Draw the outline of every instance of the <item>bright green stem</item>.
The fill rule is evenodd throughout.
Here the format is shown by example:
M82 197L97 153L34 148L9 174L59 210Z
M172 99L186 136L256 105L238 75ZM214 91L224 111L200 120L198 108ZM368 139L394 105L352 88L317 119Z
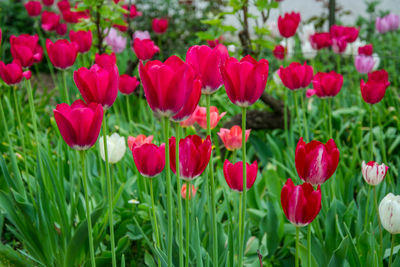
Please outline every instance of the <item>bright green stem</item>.
M295 266L298 267L299 267L299 227L296 227L296 247L295 262Z
M184 262L183 253L183 228L182 207L182 202L181 197L177 197L178 213L179 227L178 231L179 231L178 235L179 245L179 266L183 266ZM176 137L175 148L176 176L177 182L177 193L178 195L181 190L180 172L179 155L179 146L180 138L179 134L180 132L179 123L175 123L175 133Z
M13 90L13 94L15 109L18 125L21 141L23 157L24 157L24 165L25 171L28 178L28 173L27 160L25 146L25 138L23 132L24 129L22 123L19 111L19 106L17 94L17 89L16 87L11 90ZM28 183L28 187L31 192L30 186L30 183Z
M304 99L305 97L305 95L303 94L300 96L301 100L302 107L303 119L303 124L305 135L306 142L310 141L309 140L308 126L307 121L306 112L307 112Z
M295 91L293 93L294 97L294 101L296 113L297 120L296 123L298 126L301 121L300 116L300 115L298 107L298 101L297 92ZM303 131L299 131L299 133L302 137L303 134Z
M114 233L113 218L113 209L112 194L113 196L112 187L112 183L111 179L109 161L108 157L107 138L107 130L106 115L106 111L104 112L103 125L103 142L104 148L106 173L108 194L109 218L110 236L111 242L112 264L113 267L117 266L116 260L115 245Z
M126 95L125 97L126 101L127 111L128 114L127 115L129 128L127 129L130 129L130 124L132 120L131 109L129 99L129 95Z
M244 231L245 225L244 220L245 222L246 204L247 180L246 174L246 140L245 136L246 130L246 107L242 107L242 155L243 171L242 175L243 181L243 192L241 196L241 201L242 201L240 221L239 238L240 236L239 243L239 259L238 266L243 266L244 241L245 237Z
M173 212L172 193L171 189L172 190L170 170L169 165L170 167L169 148L169 119L168 117L164 117L164 127L165 149L165 162L166 178L167 196L167 200L168 222L168 247L167 245L168 251L168 266L171 267L172 265L172 256L173 234Z
M92 226L91 217L91 211L89 201L88 192L87 177L85 159L85 151L81 151L81 155L80 153L81 159L82 179L84 187L86 214L88 227L89 245L90 251L91 265L92 267L96 266L95 259L95 255L94 251Z
M370 146L370 160L373 160L373 107L371 103L370 105L370 134L369 138Z
M392 234L391 249L390 253L389 262L388 266L391 267L392 265L392 260L394 245L394 235Z
M333 137L332 122L332 101L330 97L328 100L328 117L329 133L329 138L335 138Z
M288 103L288 91L285 87L284 92L284 102L284 129L285 133L286 141L287 146L289 146L289 139L288 122L288 112L287 107L289 106Z
M186 181L186 197L185 201L186 221L186 251L185 266L188 267L189 265L189 228L190 223L189 218L189 194L190 192L190 196L193 197L191 190L191 185L189 181Z
M213 249L213 262L215 266L218 266L218 236L217 229L216 208L215 186L214 180L213 159L213 153L211 150L211 154L209 163L208 167L209 171L211 200L212 216ZM210 94L206 94L206 98L207 120L207 133L211 138L210 109Z
M374 198L374 205L377 216L378 223L379 225L380 243L380 257L382 258L383 254L382 256L383 240L383 236L381 223L379 213L377 201L376 186L373 186Z
M64 70L62 72L63 79L63 83L65 98L65 100L68 105L70 104L69 95L66 79L66 72L68 71Z
M150 178L150 191L152 208L152 212L154 228L156 240L156 244L158 249L160 249L160 241L158 229L157 216L156 216L154 198L153 188L152 179L154 178ZM158 260L158 265L159 267L161 266L161 262L159 258Z
M307 244L308 248L308 266L312 267L311 266L311 222L308 226Z
M365 215L364 226L366 230L367 228L368 218L369 208L369 204L370 196L371 186L368 187L368 192L366 205L365 210Z

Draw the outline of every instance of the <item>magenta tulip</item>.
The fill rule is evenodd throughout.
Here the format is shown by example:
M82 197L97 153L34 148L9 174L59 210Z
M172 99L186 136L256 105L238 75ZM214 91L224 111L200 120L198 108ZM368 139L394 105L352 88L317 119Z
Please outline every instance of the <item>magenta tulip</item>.
M368 74L368 81L366 82L362 79L360 83L360 87L362 96L365 102L369 103L370 104L374 104L380 102L383 98L385 94L387 87L391 84L388 80L388 73L384 70L378 70L380 71L375 71Z
M343 83L343 77L342 75L335 72L336 71L332 71L328 73L319 72L315 75L312 81L313 87L313 93L314 93L320 98L329 97L333 97L337 95L340 91L342 87Z
M310 41L313 48L318 50L329 47L332 45L332 40L331 36L329 32L322 32L320 33L316 33L310 36Z
M197 78L194 82L192 91L188 99L180 111L172 117L172 120L178 122L184 121L188 119L195 111L199 102L201 95L202 82L198 79Z
M285 17L279 16L278 21L278 28L281 35L282 36L286 38L292 37L295 34L301 19L300 13L290 12L292 13L285 13L284 16Z
M43 30L47 31L51 31L55 30L58 25L60 21L60 16L57 14L53 12L48 11L44 11L42 14L41 19L41 25Z
M129 76L128 74L124 74L119 76L119 90L122 94L127 95L128 95L132 94L139 85L140 83L136 77L134 76Z
M75 32L76 31L71 30L69 33L70 40L78 45L78 52L83 54L84 53L88 52L91 48L92 44L92 33L90 30L86 31L84 31L80 30Z
M16 37L13 34L10 38L11 53L14 59L19 61L22 67L26 68L30 67L35 63L41 62L43 55L43 51L42 47L38 44L39 39L37 34L33 36L26 34L22 34Z
M48 38L46 41L46 47L49 58L52 63L56 68L65 70L74 65L77 56L78 48L77 44L64 39L58 40L54 43Z
M138 59L143 60L147 60L151 59L154 55L160 51L159 47L155 45L153 41L149 39L143 39L135 38L133 44L133 49Z
M136 166L140 174L146 177L152 178L152 177L156 176L162 172L165 166L165 143L158 146L154 144L142 144L144 145L137 146L132 150L133 158Z
M15 85L21 82L22 78L24 78L28 80L31 78L31 73L29 70L24 72L21 66L18 61L15 61L9 64L5 64L4 62L0 61L0 76L1 78L6 84L11 85Z
M236 191L243 192L243 163L242 161L232 164L229 160L225 160L223 167L223 171L225 179L228 185L232 190ZM246 179L247 177L246 185L248 191L253 185L256 179L258 170L258 164L255 160L252 164L246 163Z
M152 28L154 32L158 34L162 34L165 33L168 27L168 19L164 18L154 18L152 21Z
M309 85L313 77L313 70L312 66L307 65L306 62L302 66L300 63L296 62L292 62L289 66L285 68L281 65L279 75L281 79L283 84L289 89L292 90L296 90L300 89L305 88Z
M34 17L39 16L41 14L42 6L40 1L29 1L25 3L25 9L26 9L29 16Z

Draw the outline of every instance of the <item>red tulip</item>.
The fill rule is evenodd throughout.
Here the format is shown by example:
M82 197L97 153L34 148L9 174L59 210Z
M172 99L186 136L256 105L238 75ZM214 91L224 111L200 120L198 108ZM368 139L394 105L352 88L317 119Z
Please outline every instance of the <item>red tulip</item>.
M357 38L359 33L359 29L355 27L351 27L338 25L332 25L330 29L330 33L332 37L332 39L344 39L347 43L351 43L355 41Z
M194 114L193 114L196 121L202 129L207 129L207 112L206 107L197 107ZM220 119L225 116L226 112L219 114L217 107L211 105L210 110L210 125L211 129L215 128L217 125Z
M142 40L138 38L135 38L133 44L133 49L138 59L143 60L147 60L151 59L154 55L160 51L159 47L155 45L153 41L149 39L144 39Z
M31 76L31 72L27 71L23 72L21 65L20 65L17 60L15 63L15 61L9 64L5 64L4 62L0 61L0 76L3 81L7 84L10 85L14 85L20 83L23 77L29 80Z
M286 38L292 37L295 34L301 19L300 13L290 12L292 13L285 13L284 16L285 17L279 16L278 21L278 28L281 35L282 36Z
M239 61L233 57L228 58L222 66L221 64L221 72L227 94L232 103L242 107L246 107L251 105L261 97L266 85L268 76L269 64L267 60L263 59L257 61L248 54Z
M373 53L373 45L371 44L367 44L367 45L359 47L358 50L358 54L360 55L371 56Z
M118 92L119 75L114 68L110 67L102 67L96 64L89 69L82 67L74 72L74 79L75 83L79 90L82 96L87 103L97 103L102 105L104 109L110 108L114 102L117 96Z
M90 51L92 44L92 33L90 30L86 31L84 31L80 30L75 32L76 31L71 30L69 33L70 40L78 45L78 52L81 53L85 53L89 51Z
M200 78L203 86L202 91L205 94L210 94L214 92L220 88L223 84L222 77L218 67L230 56L227 49L224 45L220 44L214 48L204 45L200 46L196 45L189 48L186 55L186 62L192 65L196 75Z
M281 193L281 204L285 215L289 221L293 224L298 227L306 226L313 221L320 211L321 207L321 191L320 184L315 192L313 186L308 183L304 183L301 185L295 186L291 179L289 178L283 187Z
M37 34L33 36L26 34L22 34L17 37L13 35L10 38L11 53L14 59L19 61L22 67L26 68L32 66L33 64L41 61L43 56L43 51L42 47L38 43L39 39Z
M129 95L133 93L135 89L139 86L140 82L138 80L135 76L129 76L128 74L124 74L119 76L119 91L123 94L125 95Z
M153 136L151 135L147 137L145 135L141 134L135 137L133 136L129 136L128 139L128 147L132 150L137 146L139 146L145 144L151 144L153 139Z
M53 5L54 1L55 0L42 0L42 1L44 5L49 6Z
M189 191L188 197L189 201L192 197L195 197L197 189L196 187L195 189L195 186L191 184L189 187L190 188ZM184 183L181 188L181 197L184 199L186 199L187 191L187 187L186 183Z
M314 140L309 143L305 143L301 137L297 145L295 155L295 164L297 172L300 178L306 182L314 185L318 185L323 183L331 177L334 173L338 165L339 161L339 151L333 139L331 139L325 144L318 141Z
M136 166L138 170L143 176L151 178L161 173L165 166L165 144L161 144L159 147L154 144L142 144L144 145L137 146L132 150L133 158Z
M167 30L168 26L168 19L164 18L154 18L152 21L152 28L155 33L159 34L163 34Z
M332 40L331 36L329 32L323 32L321 33L316 33L310 36L311 46L312 44L313 49L317 49L318 50L329 47L332 45Z
M231 189L236 191L243 192L243 163L242 161L232 164L229 160L225 160L223 167L223 171L225 179L228 185ZM246 187L248 191L253 185L256 179L258 170L258 164L255 160L251 165L246 162Z
M240 126L235 125L230 129L221 128L219 132L218 131L218 136L220 137L223 142L226 149L231 150L231 151L242 147L242 130ZM251 130L246 130L245 137L245 141L247 142Z
M221 34L221 36L214 40L207 40L207 43L210 48L215 48L218 44L222 44L222 42L224 39L224 38Z
M40 2L41 1L29 1L25 3L25 9L26 9L29 16L34 17L39 16L41 14L42 6Z
M157 60L147 62L144 66L142 60L139 65L139 72L147 101L150 107L153 111L161 116L171 117L177 114L183 107L191 95L193 87L194 75L192 67L176 56L171 56L163 63Z
M188 181L192 180L196 178L203 173L209 162L211 154L212 146L210 135L204 141L197 135L191 135L179 140L179 158L180 174L180 178ZM170 166L173 172L176 173L176 142L175 137L171 137L169 140Z
M60 0L62 1L58 1L57 5L58 7L61 12L67 10L68 10L72 7L71 6L68 0Z
M326 97L333 97L337 95L341 89L343 84L343 76L335 72L336 71L332 71L328 73L319 72L315 75L312 81L313 86L313 90L312 90L317 96L321 98Z
M95 57L95 64L96 64L104 68L107 67L112 67L116 69L116 70L118 74L118 69L116 63L116 57L114 53L110 54L96 54Z
M313 70L312 66L307 65L306 62L302 66L300 63L296 62L292 62L288 67L284 68L281 65L279 75L281 79L283 84L289 89L291 90L295 90L305 88L309 85L313 77Z
M285 57L285 49L282 45L279 45L275 46L275 47L273 51L273 55L274 55L276 59L281 60L283 60Z
M374 104L380 102L384 96L387 88L390 84L388 80L388 73L384 70L378 70L380 71L375 71L368 74L368 81L366 82L362 79L360 83L361 93L364 100L366 102L370 104Z
M194 81L193 88L191 94L186 102L182 108L177 114L172 117L172 120L178 122L184 121L190 117L193 114L196 109L200 99L201 95L201 89L202 85L201 80L197 79L195 80Z
M41 20L41 25L43 30L47 31L51 31L55 30L58 25L60 21L60 16L53 12L45 11L42 13Z
M57 40L54 44L50 39L46 39L46 47L49 58L52 63L56 68L63 69L67 69L73 65L74 65L77 55L78 47L75 42L70 42L64 39Z
M132 19L139 16L142 16L142 12L138 11L137 12L137 8L136 5L132 4L131 3L130 9L131 10L129 10L128 5L124 5L121 7L128 11L130 12L128 13L130 14L124 14L125 17L129 17L128 16Z
M56 32L57 34L62 36L66 34L67 32L67 24L63 23L59 23L61 24L58 24L56 28Z
M84 150L88 149L94 145L99 135L103 117L103 108L98 104L93 103L89 104L84 103L82 100L77 100L70 106L64 103L57 105L56 109L53 110L56 122L58 126L60 133L64 140L71 148L79 150Z

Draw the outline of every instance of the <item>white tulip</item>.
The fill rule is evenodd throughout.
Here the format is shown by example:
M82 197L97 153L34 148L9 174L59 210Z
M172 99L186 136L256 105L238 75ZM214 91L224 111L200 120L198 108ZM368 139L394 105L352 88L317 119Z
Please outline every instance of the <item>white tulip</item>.
M400 233L400 196L395 196L394 194L390 193L389 194L385 196L382 200L379 205L379 214L382 225L388 232L392 234L396 234Z
M372 58L373 56L374 64L372 71L373 70L377 70L380 64L380 58L378 54L374 53L373 52Z
M303 56L306 59L311 59L315 58L317 54L317 50L314 50L312 47L311 43L308 41L301 44L301 48Z
M125 153L126 149L126 147L125 138L114 132L111 136L107 136L107 141L108 159L110 163L115 163L121 160ZM104 140L102 135L99 140L100 155L104 161L105 159L104 144Z
M316 31L315 30L314 24L310 23L309 24L303 25L299 31L299 37L302 43L305 43L310 41L310 39L309 39L311 35L315 34Z
M364 160L362 163L362 174L364 179L368 184L372 185L376 185L380 184L385 177L388 169L388 168L389 167L382 163L381 165L373 161L367 163L366 164Z
M275 83L277 86L281 86L282 84L281 77L280 79L279 72L280 71L278 68L278 70L274 72L273 77L273 79Z
M285 55L287 59L289 59L293 56L294 52L295 45L295 41L293 37L289 38L287 38L283 39L280 43L286 50L286 55Z
M232 53L235 53L236 49L236 46L232 44L231 44L227 46L228 51Z

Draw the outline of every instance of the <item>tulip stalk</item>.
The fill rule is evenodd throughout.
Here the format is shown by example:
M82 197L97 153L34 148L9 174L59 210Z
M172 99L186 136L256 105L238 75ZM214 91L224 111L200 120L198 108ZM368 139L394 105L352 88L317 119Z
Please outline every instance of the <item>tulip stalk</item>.
M177 198L178 209L179 231L178 235L179 243L179 266L183 266L184 261L183 260L183 228L182 207L182 202L180 197ZM175 133L176 137L175 148L175 157L176 169L177 189L177 193L180 192L181 188L180 173L179 152L180 131L178 122L176 122L175 125ZM188 259L188 255L186 255L186 259ZM169 165L166 166L169 167ZM186 227L188 226L187 224Z
M242 149L243 171L243 191L241 195L241 207L239 221L239 259L238 266L243 266L244 238L245 240L244 233L244 225L245 225L244 221L246 210L246 194L247 190L246 167L246 138L245 134L246 126L246 107L242 107Z
M211 150L211 154L208 169L209 171L210 181L211 205L212 213L213 245L213 261L215 265L218 265L218 241L216 213L216 208L215 203L216 205L215 192L214 176L213 163L213 154ZM206 99L207 121L207 136L208 134L211 138L211 131L210 110L210 94L206 94Z
M160 250L160 241L158 229L157 217L155 211L154 195L153 190L153 182L152 184L153 178L150 178L150 193L151 197L152 211L153 223L155 230L154 228L156 240L157 249L158 247ZM158 261L158 266L161 266L161 262L159 258Z
M329 128L328 126L329 132L329 138L335 138L333 137L332 122L332 101L330 97L328 100L328 122Z
M110 234L111 244L112 262L112 266L115 267L117 266L116 262L115 243L114 235L113 218L113 214L112 187L112 183L111 179L109 161L108 157L107 138L107 130L106 115L106 111L104 111L103 124L103 141L105 157L106 172L107 180L107 184L109 211L109 216Z
M70 105L69 94L67 86L66 77L66 70L63 70L62 73L63 79L63 83L65 98L66 103L69 105Z
M299 227L296 227L296 245L295 260L295 266L298 267L299 267L299 254L298 256L299 252Z
M193 197L191 193L191 185L189 181L186 181L186 197L185 201L186 217L186 259L185 266L188 267L189 265L189 227L190 223L189 219L189 191L191 195L190 196Z
M170 169L169 146L169 119L168 117L164 117L164 123L163 127L164 127L165 149L165 164L166 176L167 198L167 203L168 225L168 247L167 245L168 251L168 266L171 267L172 265L172 256L173 234L173 220L172 193L171 188L172 190L171 180Z
M392 234L391 237L391 247L389 261L388 266L391 267L392 265L392 260L394 245L394 234Z
M382 258L383 239L382 227L379 214L378 206L377 201L376 186L373 186L374 198L374 204L377 215L378 225L379 225L380 243L380 250L379 248L380 255Z
M372 161L373 158L373 153L374 155L373 150L373 107L371 103L370 105L370 134L369 138L370 146L370 157Z
M91 211L89 201L88 192L87 177L85 159L86 161L85 155L85 151L82 150L80 154L81 161L82 179L84 187L86 214L88 227L89 247L90 251L91 265L92 267L96 266L95 259L94 247L93 242L93 235L92 228L91 215Z
M309 138L307 137L309 137L307 124L306 109L304 98L306 96L302 95L301 96L301 101L303 117L303 124L305 136L306 141L308 142Z
M307 240L308 252L308 266L312 267L311 266L311 222L308 226Z

